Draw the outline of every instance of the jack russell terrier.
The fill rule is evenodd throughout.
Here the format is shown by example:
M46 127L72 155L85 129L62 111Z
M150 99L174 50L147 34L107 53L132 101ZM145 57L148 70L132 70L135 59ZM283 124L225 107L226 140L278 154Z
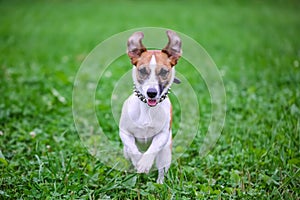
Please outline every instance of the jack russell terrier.
M127 52L133 66L132 74L134 83L134 93L124 102L119 125L119 134L124 146L124 154L125 158L131 161L138 173L148 173L155 161L158 173L157 183L163 183L165 174L169 169L171 162L172 136L171 124L172 122L172 109L170 100L167 97L171 84L181 82L175 76L175 66L182 53L181 46L181 41L179 37L175 32L168 30L167 34L169 41L165 48L161 50L147 50L142 43L144 35L142 32L136 32L128 39L127 48Z

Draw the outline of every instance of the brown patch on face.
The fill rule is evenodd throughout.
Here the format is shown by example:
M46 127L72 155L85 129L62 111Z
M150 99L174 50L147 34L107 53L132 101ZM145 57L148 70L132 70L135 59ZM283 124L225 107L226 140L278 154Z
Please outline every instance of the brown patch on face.
M155 73L161 87L163 88L167 85L168 85L172 76L171 71L173 65L172 64L167 54L159 50L150 50L142 53L140 57L138 58L135 66L137 67L137 81L141 84L148 78L151 72L150 67L150 63L153 55L154 57L155 55L156 64Z
M137 58L135 66L138 67L142 65L149 65L150 62L153 55L155 56L157 65L160 66L165 66L169 68L173 67L172 66L171 60L169 59L168 55L160 50L151 50L143 52L139 58Z
M161 51L156 51L155 54L156 61L158 66L163 66L167 67L171 69L173 65L172 65L171 61L166 53L165 53Z
M138 58L135 66L138 67L139 67L143 65L149 65L151 58L153 54L151 52L147 51L146 51L144 52L143 52L139 58Z

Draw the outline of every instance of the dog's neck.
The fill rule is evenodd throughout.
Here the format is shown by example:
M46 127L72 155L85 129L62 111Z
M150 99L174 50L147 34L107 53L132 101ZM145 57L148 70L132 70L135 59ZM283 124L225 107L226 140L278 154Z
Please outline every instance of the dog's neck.
M133 86L134 90L133 88L134 93L143 103L147 103L146 97L137 89L135 85ZM168 96L168 95L170 92L171 88L167 88L169 89L163 94L161 96L158 102L159 103L160 103L165 100Z

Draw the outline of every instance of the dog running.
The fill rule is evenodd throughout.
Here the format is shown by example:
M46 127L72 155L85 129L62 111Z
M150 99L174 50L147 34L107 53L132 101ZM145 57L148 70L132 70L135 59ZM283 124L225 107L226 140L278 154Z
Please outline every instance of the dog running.
M123 104L119 127L119 134L125 149L123 149L125 158L131 161L138 173L148 173L155 162L158 172L157 183L163 184L165 175L170 167L172 154L172 108L170 100L167 96L171 87L172 83L181 83L175 76L175 66L182 54L181 44L181 40L175 32L167 30L168 44L161 50L149 50L141 43L145 35L141 32L135 32L129 38L127 44L127 53L133 66L132 72L132 76L134 84L134 92Z

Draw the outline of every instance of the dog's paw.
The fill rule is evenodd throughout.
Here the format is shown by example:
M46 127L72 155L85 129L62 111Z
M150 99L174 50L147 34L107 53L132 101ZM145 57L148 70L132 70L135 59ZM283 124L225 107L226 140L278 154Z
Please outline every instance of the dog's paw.
M158 177L156 182L159 184L163 184L164 180L164 176L167 171L167 168L161 168L163 169L158 169Z
M140 173L149 173L150 170L153 164L154 160L154 156L152 155L148 155L144 154L141 158L137 164L137 172Z
M160 177L158 177L156 181L158 184L163 184L164 182L164 176Z

